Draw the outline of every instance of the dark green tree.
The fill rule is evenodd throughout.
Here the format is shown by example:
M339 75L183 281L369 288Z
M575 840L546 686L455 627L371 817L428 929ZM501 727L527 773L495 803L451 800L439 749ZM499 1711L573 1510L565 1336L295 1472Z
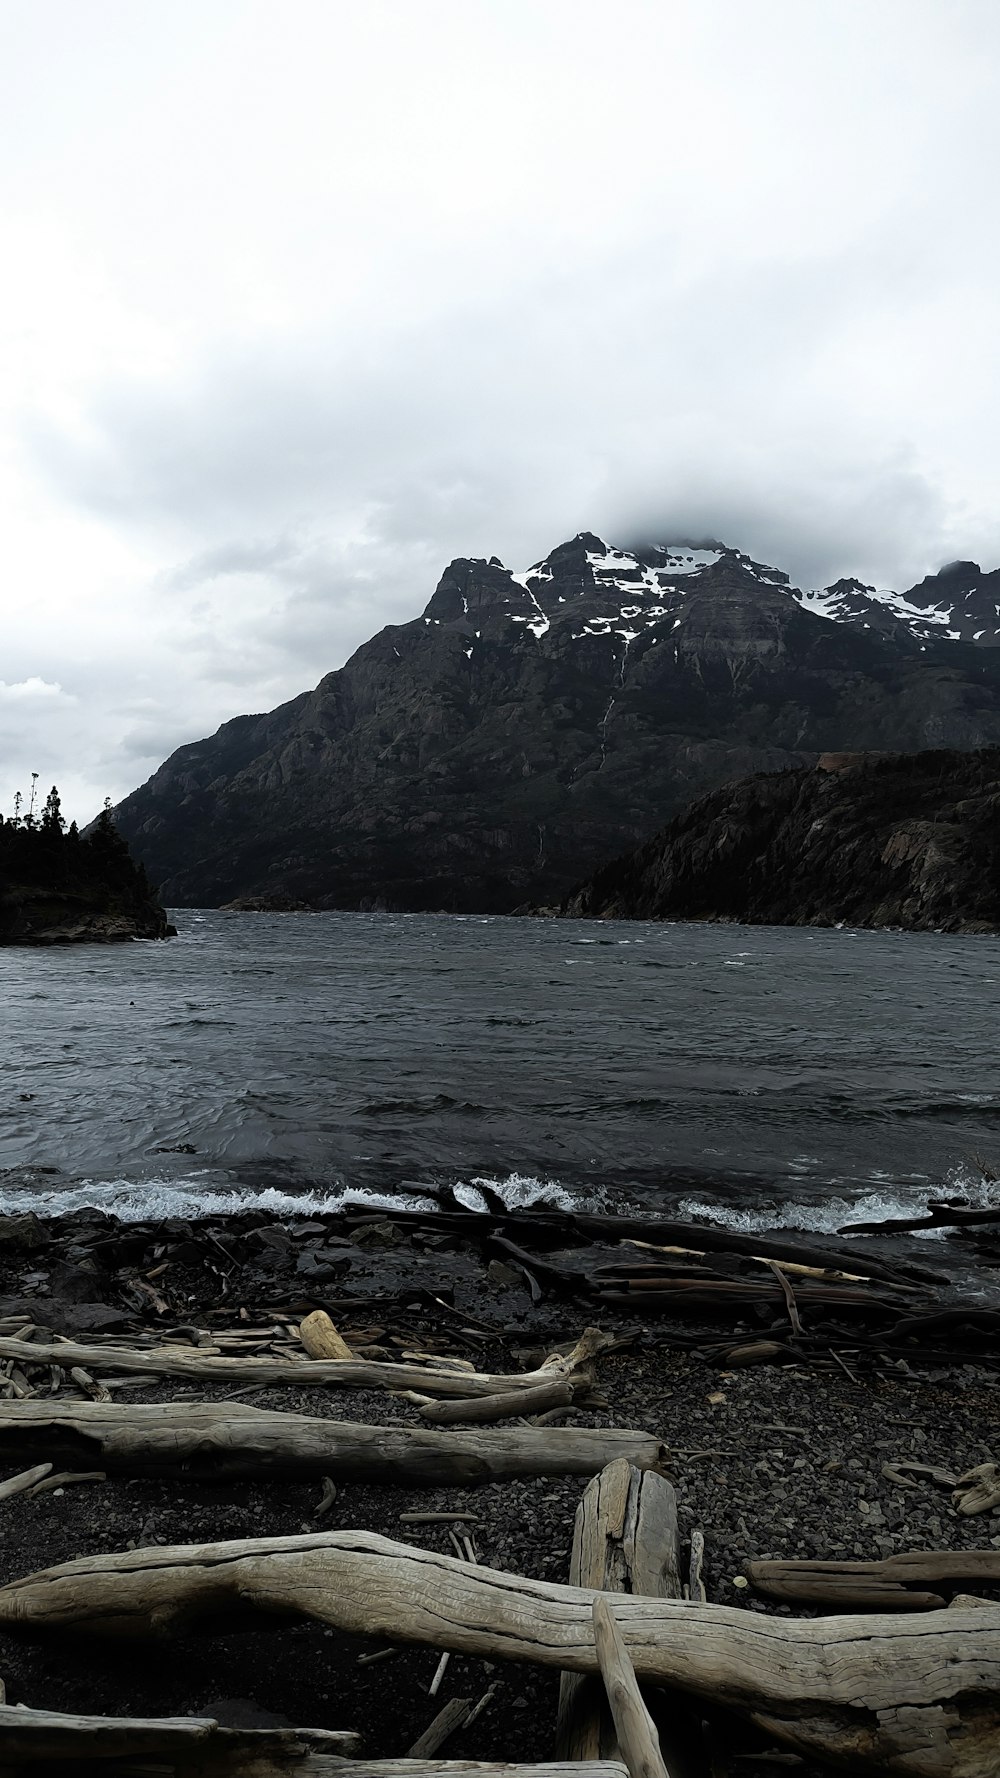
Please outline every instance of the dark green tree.
M61 800L56 786L53 785L45 804L41 820L41 830L47 834L62 834L65 828L65 821L61 814Z

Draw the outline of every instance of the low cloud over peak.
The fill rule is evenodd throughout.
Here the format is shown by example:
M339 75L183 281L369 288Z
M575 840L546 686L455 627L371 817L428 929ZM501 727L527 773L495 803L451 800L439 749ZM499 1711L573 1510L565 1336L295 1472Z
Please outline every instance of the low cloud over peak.
M715 536L815 587L845 576L904 587L956 556L1000 563L994 329L999 248L992 175L1000 129L986 70L1000 47L1000 19L985 5L939 11L891 0L876 8L684 0L666 10L627 0L614 19L594 0L512 1L499 12L434 0L414 11L380 0L361 11L302 0L292 33L269 6L175 7L168 28L152 18L97 45L68 0L50 0L21 22L0 86L16 179L4 194L16 248L0 302L11 353L1 439L12 612L5 639L6 685L59 684L46 743L75 767L82 820L152 771L169 748L310 686L383 624L417 615L450 557L495 555L518 571L583 529L618 543ZM4 695L4 807L39 745L10 715L34 701Z

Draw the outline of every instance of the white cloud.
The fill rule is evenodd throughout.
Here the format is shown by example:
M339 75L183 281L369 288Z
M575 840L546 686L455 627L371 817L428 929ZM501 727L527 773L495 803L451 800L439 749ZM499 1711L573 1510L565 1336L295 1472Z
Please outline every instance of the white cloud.
M502 9L463 0L298 0L289 12L263 0L177 0L167 13L114 0L41 0L12 14L0 84L0 184L6 273L0 285L0 511L7 586L1 667L6 685L59 684L64 696L2 696L0 804L44 758L79 819L131 788L172 748L246 709L264 709L313 683L382 623L416 615L451 554L497 554L519 567L584 526L618 539L696 531L722 535L812 584L847 572L902 585L959 553L1000 561L994 312L1000 260L993 173L1000 142L995 92L1000 16L986 0L941 7L926 0L756 0L622 0L507 0Z
M0 702L17 702L28 699L34 700L43 699L47 701L55 699L63 701L75 701L64 693L61 685L56 682L47 682L35 674L22 681L10 683L0 680Z

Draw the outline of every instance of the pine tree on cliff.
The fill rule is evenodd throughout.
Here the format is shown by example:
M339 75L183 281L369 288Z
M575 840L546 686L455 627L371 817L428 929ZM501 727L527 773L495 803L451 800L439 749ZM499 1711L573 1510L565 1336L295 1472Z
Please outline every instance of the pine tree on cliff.
M56 786L53 784L46 801L41 820L41 830L48 835L62 835L66 825L61 813L61 800Z

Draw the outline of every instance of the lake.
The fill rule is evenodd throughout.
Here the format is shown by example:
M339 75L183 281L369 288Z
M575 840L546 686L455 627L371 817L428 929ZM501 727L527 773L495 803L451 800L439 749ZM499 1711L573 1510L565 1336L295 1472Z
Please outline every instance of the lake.
M478 1206L483 1179L512 1205L544 1200L689 1212L710 1206L740 1226L835 1228L849 1216L898 1213L943 1190L989 1202L980 1162L1000 1169L1000 1085L995 1048L1000 939L875 932L349 913L261 915L177 909L178 938L165 943L0 951L3 1019L0 1157L6 1203L48 1211L91 1203L128 1216L208 1213L253 1202L279 1210L332 1206L338 1199L430 1202L443 1188Z

